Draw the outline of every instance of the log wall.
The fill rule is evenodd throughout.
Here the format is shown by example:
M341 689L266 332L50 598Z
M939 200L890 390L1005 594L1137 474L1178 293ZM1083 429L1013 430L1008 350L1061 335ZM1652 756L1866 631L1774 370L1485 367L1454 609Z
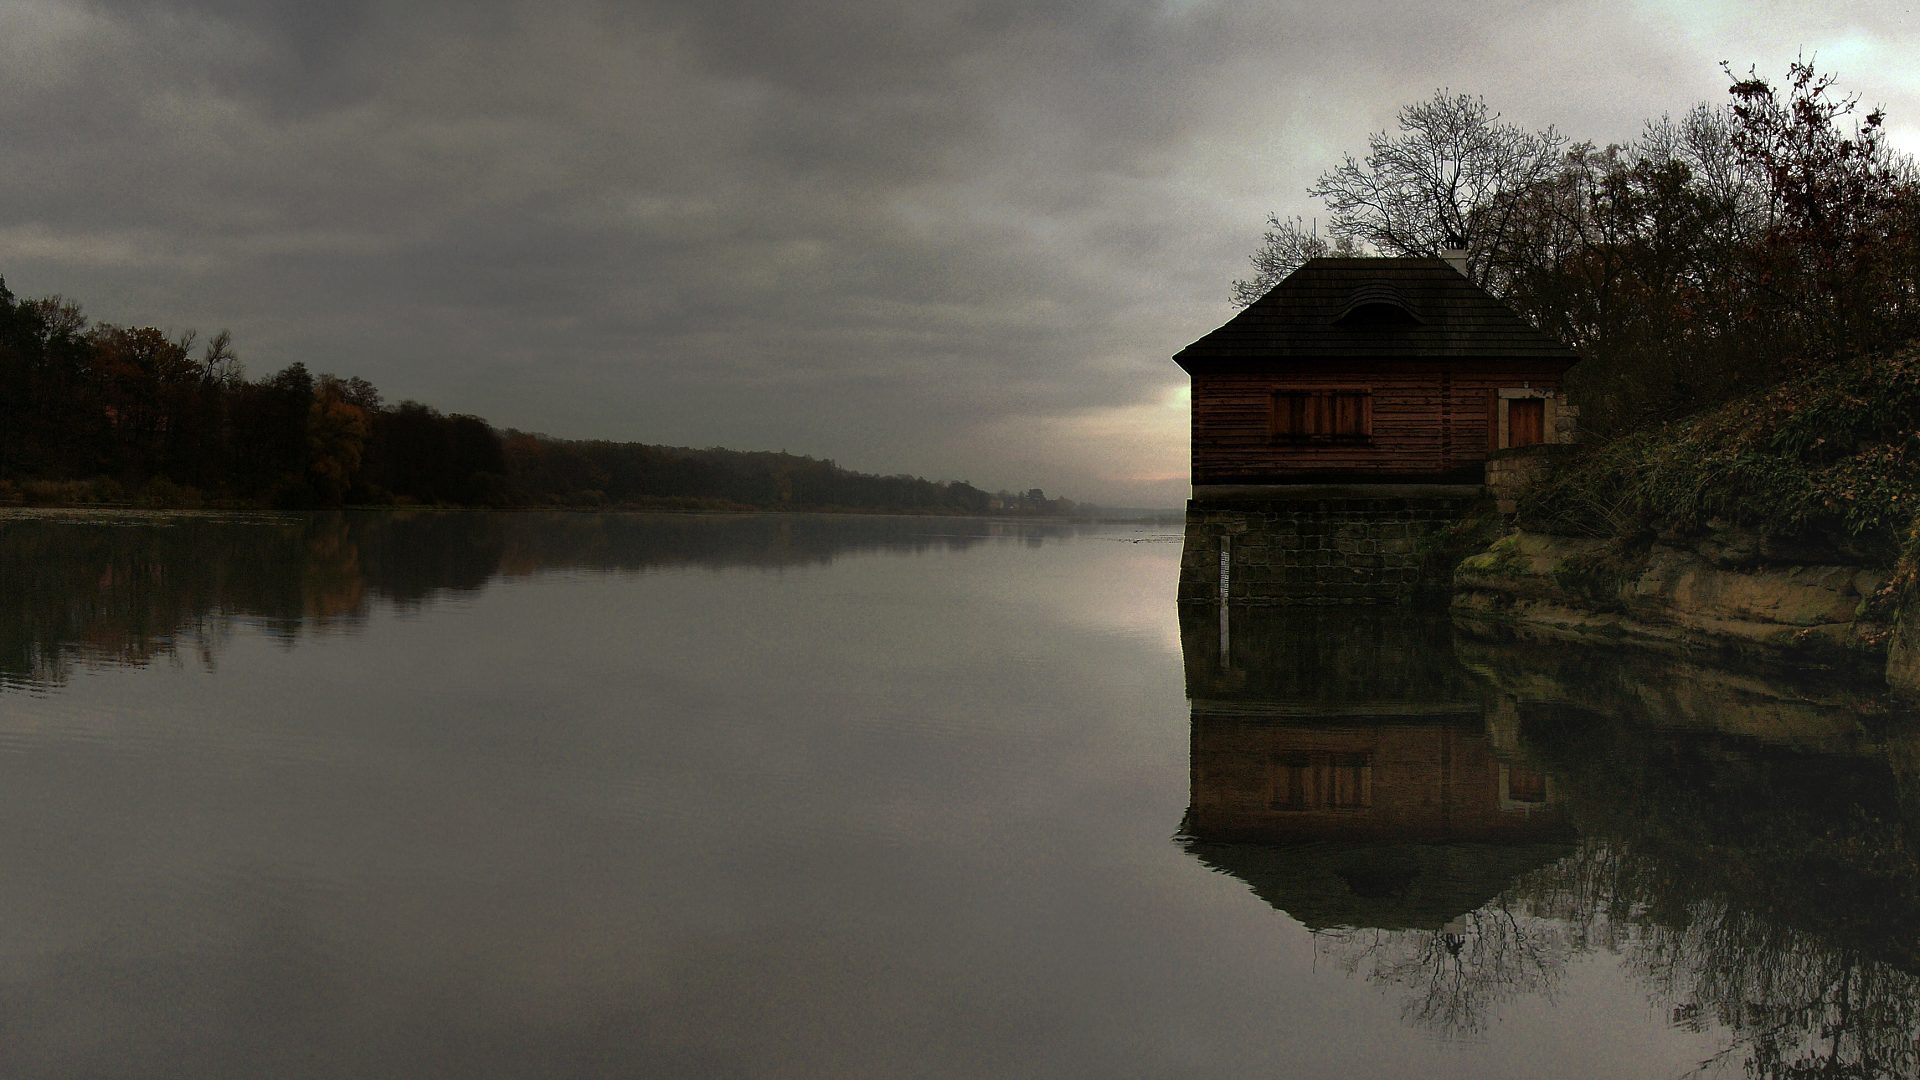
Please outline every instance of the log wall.
M1195 485L1281 483L1310 478L1443 478L1478 472L1496 440L1496 391L1510 386L1557 389L1564 365L1558 362L1501 361L1436 363L1432 361L1386 361L1288 364L1281 375L1271 370L1196 373L1192 378L1191 414L1192 480ZM1276 390L1368 390L1371 395L1371 438L1366 441L1292 441L1274 436L1271 405Z

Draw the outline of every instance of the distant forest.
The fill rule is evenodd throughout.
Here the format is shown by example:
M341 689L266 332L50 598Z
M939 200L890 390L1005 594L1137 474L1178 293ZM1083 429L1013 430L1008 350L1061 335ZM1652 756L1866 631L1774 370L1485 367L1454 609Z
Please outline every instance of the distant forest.
M418 402L384 403L378 390L364 378L317 374L298 362L262 379L247 379L225 331L200 344L193 335L91 322L64 298L17 299L0 280L0 505L128 502L167 506L254 505L290 509L343 506L612 507L687 510L797 510L1042 515L1071 513L1075 504L1034 489L1016 493L984 491L967 483L854 473L828 461L788 454L562 439L494 427L480 417L442 412Z

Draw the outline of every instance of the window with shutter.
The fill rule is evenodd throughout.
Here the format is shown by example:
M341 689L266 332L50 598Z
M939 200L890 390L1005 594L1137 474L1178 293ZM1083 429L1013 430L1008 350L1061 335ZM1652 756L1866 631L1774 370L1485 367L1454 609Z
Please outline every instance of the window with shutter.
M1335 754L1330 757L1329 806L1341 809L1357 809L1370 807L1372 803L1372 780L1371 755L1362 753L1349 754Z
M1272 758L1269 763L1269 805L1276 810L1308 810L1315 804L1315 773L1312 758L1305 754L1290 754Z
M1273 392L1270 416L1270 430L1275 442L1362 442L1370 440L1372 413L1371 392L1366 390L1328 389L1290 389Z

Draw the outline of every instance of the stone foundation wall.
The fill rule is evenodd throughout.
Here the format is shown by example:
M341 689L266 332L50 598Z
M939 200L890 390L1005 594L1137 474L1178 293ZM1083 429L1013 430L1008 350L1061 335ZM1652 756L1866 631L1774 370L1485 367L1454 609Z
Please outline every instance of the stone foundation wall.
M1443 596L1450 583L1450 560L1428 558L1434 539L1470 515L1481 500L1474 497L1358 497L1271 499L1229 503L1189 502L1179 592L1181 603L1215 602L1220 598L1222 545L1228 552L1228 599L1231 603L1324 605L1406 603L1422 596Z
M1518 498L1558 460L1563 460L1571 447L1553 442L1494 451L1485 464L1485 474L1488 493L1494 498L1498 512L1510 515L1516 511Z

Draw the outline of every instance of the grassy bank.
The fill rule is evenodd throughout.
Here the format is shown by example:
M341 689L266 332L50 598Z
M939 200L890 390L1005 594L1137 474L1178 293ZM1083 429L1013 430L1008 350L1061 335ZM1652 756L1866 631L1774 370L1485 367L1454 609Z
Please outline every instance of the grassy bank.
M1568 536L1692 541L1717 533L1739 533L1759 544L1891 565L1905 546L1911 559L1920 549L1915 530L1920 503L1920 346L1821 368L1692 417L1587 449L1540 482L1519 504L1518 523L1528 531Z

